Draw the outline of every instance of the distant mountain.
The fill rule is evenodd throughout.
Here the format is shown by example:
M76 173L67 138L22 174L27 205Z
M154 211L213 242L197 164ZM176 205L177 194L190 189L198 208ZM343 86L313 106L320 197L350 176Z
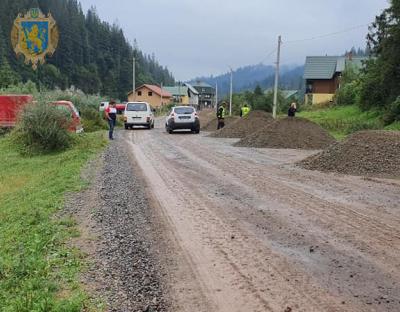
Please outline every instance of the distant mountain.
M255 65L252 65L239 68L233 72L233 91L236 93L248 90L253 90L259 84L264 90L272 87L274 83L275 67L270 65L259 64ZM302 85L302 78L304 70L304 66L291 66L285 65L281 67L281 82L280 87L284 89L300 89ZM230 86L230 73L228 72L219 76L199 77L191 80L190 83L194 83L198 81L202 81L214 86L218 83L218 92L220 96L223 96L229 94Z
M286 90L300 90L304 88L304 81L303 77L304 71L304 65L298 66L286 71L282 71L279 80L279 88ZM261 81L258 81L249 86L249 89L254 89L258 84L264 89L269 89L274 86L275 76L271 75Z

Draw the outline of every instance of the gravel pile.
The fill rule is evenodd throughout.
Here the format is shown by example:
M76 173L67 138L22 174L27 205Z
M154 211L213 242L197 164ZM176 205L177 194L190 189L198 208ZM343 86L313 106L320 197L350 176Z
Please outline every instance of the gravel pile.
M222 129L218 130L210 135L211 137L222 138L243 138L257 131L274 120L270 114L263 111L251 111L249 115L243 118L237 119L236 121L232 122L227 125Z
M128 154L121 138L113 141L103 155L103 168L92 180L93 185L90 190L77 195L72 203L75 216L80 224L89 224L90 228L89 233L100 238L93 242L96 246L94 253L90 255L91 265L88 272L84 276L84 283L94 288L94 296L102 298L108 304L107 311L168 311L167 287L162 277L166 275L166 271L158 259L163 258L159 254L163 248L155 243L162 241L161 232L156 223L146 197L145 187L131 165ZM79 220L85 214L89 215L90 221ZM82 213L83 209L88 211Z
M213 132L213 131L217 131L218 119L215 117L206 124L203 125L201 129L204 131ZM239 117L235 116L229 116L225 118L225 126L228 126L239 119Z
M337 143L331 146L326 150L316 155L310 157L298 163L302 167L307 169L331 172L337 172L346 174L371 176L387 178L400 178L400 132L392 131L361 131L352 135L342 142Z
M295 117L296 118L286 117L287 118L280 119L263 127L254 133L252 133L235 144L235 146L245 147L268 148L308 149L323 149L335 142L335 139L325 130L318 125L306 119Z
M204 126L209 124L211 120L213 120L216 116L216 114L215 110L211 109L204 109L202 110L197 112L200 120L200 125L202 126L202 130Z

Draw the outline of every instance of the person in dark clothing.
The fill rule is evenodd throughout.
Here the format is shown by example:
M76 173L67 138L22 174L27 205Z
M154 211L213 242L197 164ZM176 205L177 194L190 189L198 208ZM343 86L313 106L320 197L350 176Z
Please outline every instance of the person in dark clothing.
M111 100L108 107L105 110L106 119L107 119L109 126L109 139L111 140L115 139L113 137L114 127L115 129L117 115L116 102L112 100Z
M288 111L288 116L291 117L295 117L295 115L297 111L297 106L295 102L293 102L290 107Z
M218 123L217 128L218 130L223 128L225 125L224 121L226 112L225 111L226 104L224 101L220 106L217 111L217 115Z

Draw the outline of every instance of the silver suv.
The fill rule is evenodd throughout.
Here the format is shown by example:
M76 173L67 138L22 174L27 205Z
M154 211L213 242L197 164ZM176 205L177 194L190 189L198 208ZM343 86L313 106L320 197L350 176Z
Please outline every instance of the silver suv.
M177 106L172 108L172 109L166 118L166 122L165 126L168 133L172 134L174 130L187 129L197 134L200 133L200 121L196 111L193 107L189 106Z

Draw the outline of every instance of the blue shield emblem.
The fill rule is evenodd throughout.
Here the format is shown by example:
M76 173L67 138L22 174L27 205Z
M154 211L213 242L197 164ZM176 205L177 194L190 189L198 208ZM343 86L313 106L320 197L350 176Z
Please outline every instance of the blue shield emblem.
M23 35L22 41L23 49L30 53L30 54L35 55L41 54L47 50L49 38L49 23L46 21L25 21L21 23L22 29L22 37Z
M19 14L15 20L11 33L11 42L14 50L17 56L22 55L25 57L25 64L31 64L33 69L37 69L37 64L45 64L45 57L53 55L57 47L59 39L59 33L54 19L49 12L46 17L38 8L31 9L26 15Z

